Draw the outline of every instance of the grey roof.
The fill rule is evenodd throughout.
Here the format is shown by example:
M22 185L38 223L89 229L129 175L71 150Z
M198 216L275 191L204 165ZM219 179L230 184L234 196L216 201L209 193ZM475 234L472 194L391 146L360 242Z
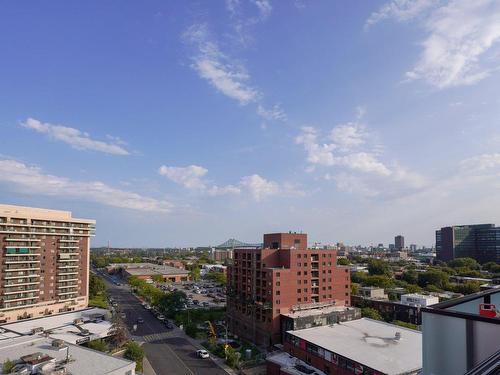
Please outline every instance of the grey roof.
M216 247L216 248L221 249L229 249L241 247L262 247L262 243L255 244L247 243L231 238L232 239L229 239L223 243L217 246Z
M380 372L390 375L404 374L414 372L422 368L422 336L421 332L390 324L366 318L332 325L292 331L288 331L288 333L314 344L324 349L350 359ZM396 340L396 333L400 333L401 337Z

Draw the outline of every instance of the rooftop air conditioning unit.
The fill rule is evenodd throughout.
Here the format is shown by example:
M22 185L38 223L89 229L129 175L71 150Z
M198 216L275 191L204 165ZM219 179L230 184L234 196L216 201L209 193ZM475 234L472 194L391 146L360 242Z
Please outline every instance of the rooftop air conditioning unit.
M64 347L65 345L64 346L64 341L60 339L54 339L52 342L52 347L57 348L59 349Z
M43 332L44 331L43 327L35 327L37 328L33 328L31 331L31 335L32 335Z

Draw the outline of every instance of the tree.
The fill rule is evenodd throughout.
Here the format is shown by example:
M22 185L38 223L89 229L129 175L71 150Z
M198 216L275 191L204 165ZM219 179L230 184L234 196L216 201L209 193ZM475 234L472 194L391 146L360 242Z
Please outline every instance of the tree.
M406 281L409 284L417 284L418 282L418 275L416 271L414 270L409 270L405 272L404 271L402 278L402 280Z
M157 283L162 283L164 281L163 276L159 274L156 274L152 276L152 280L156 282Z
M461 284L455 284L457 285L453 288L455 292L460 293L466 295L479 292L481 283L478 281L473 280L469 280Z
M205 277L207 279L209 279L222 284L225 285L227 284L227 278L225 273L221 272L208 272Z
M420 293L422 290L418 285L410 284L406 286L406 291L409 293Z
M352 282L351 283L351 295L357 295L359 290L360 284Z
M375 286L380 287L385 289L390 288L394 286L394 281L390 277L383 275L374 275L372 276L368 276L363 283L364 286Z
M364 307L366 308L362 308L361 311L362 317L364 317L376 320L383 320L382 316L381 315L378 311L374 309L369 307Z
M120 347L124 345L128 340L128 332L122 320L119 316L120 315L115 314L111 320L112 324L112 331L113 333L111 337L111 341L115 346L116 347Z
M106 286L102 278L96 275L92 274L90 274L89 283L89 298L93 298L104 293L106 289Z
M499 264L495 262L488 262L482 265L482 270L488 271L492 273L499 273L500 271L500 264Z
M124 355L125 358L136 362L136 368L137 372L142 370L144 355L144 351L142 347L134 341L130 341L127 345Z
M231 367L233 368L237 368L238 367L241 354L235 350L235 349L228 345L225 350L226 358L226 364Z
M418 274L418 285L422 287L427 287L428 285L432 285L440 289L444 289L447 287L449 278L448 274L438 269L430 269L425 272Z
M368 262L368 271L370 275L387 275L387 276L391 275L391 271L390 267L388 263L382 260L378 259L370 259Z
M195 324L191 323L185 325L185 333L189 336L193 338L196 338L198 331L198 330Z
M159 299L158 304L157 302L158 307L163 313L169 317L173 318L179 311L183 310L186 303L187 298L185 293L181 291L174 291L174 292L163 294Z
M100 339L96 339L98 340L95 340L88 342L88 347L91 349L96 350L101 352L105 352L107 351L107 347L106 343L102 340Z
M16 363L8 358L3 362L2 371L5 374L9 374L16 364Z
M350 264L348 259L346 258L337 258L337 265L340 265L345 266Z
M352 272L351 275L351 281L359 284L363 284L365 282L368 275L366 273L360 272Z
M448 266L453 268L464 267L475 270L479 269L479 265L477 261L475 259L471 258L464 257L462 258L456 258L448 262Z
M197 266L199 265L194 265L191 269L189 273L189 275L190 279L194 281L198 281L200 277L200 268Z

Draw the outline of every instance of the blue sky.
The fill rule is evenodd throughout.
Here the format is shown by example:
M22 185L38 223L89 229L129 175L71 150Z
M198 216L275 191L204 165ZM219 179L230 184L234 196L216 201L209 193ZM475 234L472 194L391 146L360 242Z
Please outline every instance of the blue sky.
M265 232L300 230L310 233L310 241L374 244L392 242L395 234L403 233L408 243L433 245L434 230L444 225L485 222L500 223L500 71L500 2L492 0L463 0L323 1L223 0L206 2L168 1L5 2L0 13L0 148L0 202L72 210L76 216L97 219L95 245L138 246L179 246L217 244L231 237L254 242Z

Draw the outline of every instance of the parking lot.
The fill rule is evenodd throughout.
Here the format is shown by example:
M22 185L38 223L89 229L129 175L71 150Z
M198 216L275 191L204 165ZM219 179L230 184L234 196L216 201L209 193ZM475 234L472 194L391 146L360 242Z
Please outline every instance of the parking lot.
M186 307L191 309L194 308L218 308L225 307L226 301L225 287L221 284L209 281L196 281L198 282L166 283L158 284L158 287L166 291L181 291L185 293L188 298Z

